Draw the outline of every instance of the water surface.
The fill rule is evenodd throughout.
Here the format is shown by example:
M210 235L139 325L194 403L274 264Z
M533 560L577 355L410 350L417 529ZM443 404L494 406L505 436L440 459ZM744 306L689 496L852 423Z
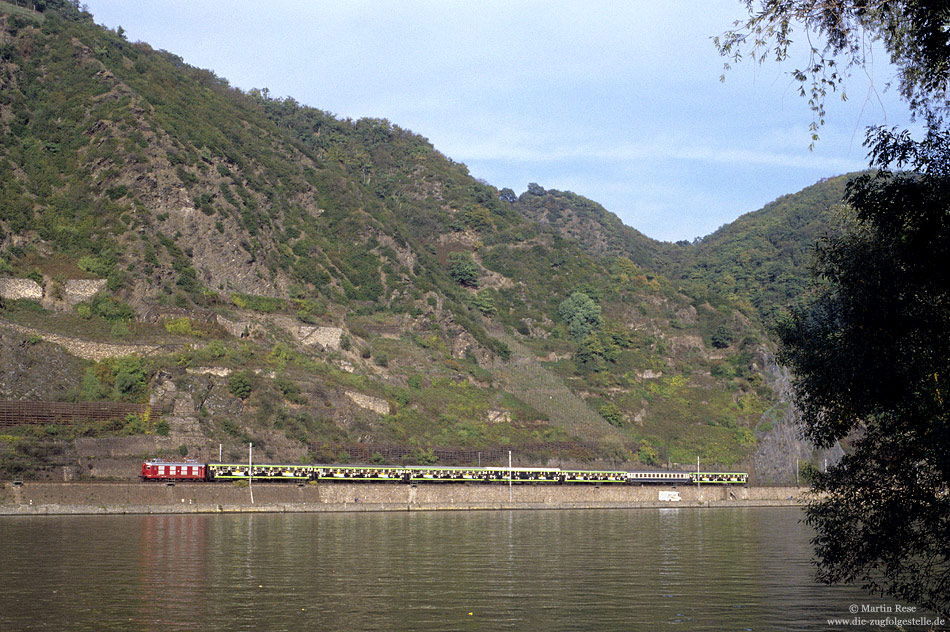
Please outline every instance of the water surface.
M814 584L808 528L800 523L800 510L783 508L543 511L21 517L0 519L0 628L4 630L698 630L825 630L830 617L850 617L849 605L884 603L853 588Z

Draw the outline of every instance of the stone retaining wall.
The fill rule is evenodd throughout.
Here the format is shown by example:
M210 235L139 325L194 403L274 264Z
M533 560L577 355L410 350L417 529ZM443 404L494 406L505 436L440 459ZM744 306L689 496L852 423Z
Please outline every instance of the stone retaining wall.
M11 300L28 299L39 301L43 299L44 292L42 286L30 279L14 278L0 278L0 298Z
M796 506L802 490L798 488L729 488L708 486L697 491L695 487L579 486L514 485L509 493L508 485L437 484L423 485L360 483L261 483L252 485L254 500L251 504L251 488L233 483L179 483L172 485L160 483L42 483L26 482L18 486L6 481L0 489L0 515L115 513L289 512L447 510L517 509L581 509L602 508ZM658 492L676 489L683 501L671 503L658 501Z
M0 323L0 327L7 328L28 336L35 335L48 342L62 346L70 354L81 358L98 362L105 358L138 355L148 356L160 352L169 353L181 347L181 345L167 345L163 346L139 344L130 344L126 345L87 341L83 339L68 337L10 323Z
M106 288L107 284L107 279L89 279L87 280L67 280L64 287L65 299L68 304L75 305L92 298L99 292Z

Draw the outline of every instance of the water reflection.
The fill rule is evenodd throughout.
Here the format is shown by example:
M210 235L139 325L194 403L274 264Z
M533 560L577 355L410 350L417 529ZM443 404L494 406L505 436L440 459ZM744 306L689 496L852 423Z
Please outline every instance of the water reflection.
M812 584L807 529L799 523L799 511L790 509L646 510L270 515L13 518L0 520L0 629L155 630L221 629L226 630L653 630L672 626L692 630L822 630L828 617L846 616L849 603L880 603L852 589L832 589Z

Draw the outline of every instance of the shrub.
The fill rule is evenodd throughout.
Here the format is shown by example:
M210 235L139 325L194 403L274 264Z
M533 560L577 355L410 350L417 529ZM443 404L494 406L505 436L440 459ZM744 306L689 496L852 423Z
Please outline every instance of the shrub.
M733 341L735 336L731 329L724 325L719 325L711 336L711 340L712 346L718 349L722 349L728 347Z
M242 399L246 399L252 391L252 382L248 372L238 372L230 375L228 382L228 389L231 394Z
M584 292L575 291L559 305L558 312L561 319L567 324L570 335L576 340L582 340L593 331L601 328L604 322L601 312L601 307Z
M105 319L110 320L130 320L134 318L135 314L131 306L113 297L99 295L94 298L91 305L93 312Z
M657 464L659 457L658 450L645 440L640 446L637 455L639 461L647 465L653 465Z
M193 327L190 319L186 317L182 317L180 318L172 319L165 321L164 326L167 332L172 334L194 336L198 334Z
M487 315L496 313L497 309L493 297L485 289L470 297L470 304L482 313Z
M110 273L112 269L112 265L107 261L99 257L91 255L87 255L80 258L77 264L80 269L98 277L107 277Z
M624 418L622 412L617 405L611 402L608 402L600 407L599 412L602 417L612 425L619 427L624 424Z
M284 301L279 298L241 294L234 293L230 298L235 305L240 308L266 313L274 313L284 308Z
M463 286L477 288L478 286L478 268L476 264L469 254L458 252L452 253L449 257L449 273L453 280Z
M27 274L26 278L33 281L42 286L43 284L43 278L42 274L38 269L34 269L34 270Z
M170 432L170 425L166 420L162 419L156 424L155 431L157 435L164 436L168 436Z

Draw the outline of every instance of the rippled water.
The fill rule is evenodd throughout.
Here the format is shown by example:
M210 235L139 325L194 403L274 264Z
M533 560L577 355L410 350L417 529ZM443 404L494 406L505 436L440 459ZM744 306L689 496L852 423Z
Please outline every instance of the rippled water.
M829 617L848 617L848 605L882 603L852 588L828 587L813 584L807 531L796 509L749 508L558 511L46 517L0 518L0 630L554 630L824 630Z

